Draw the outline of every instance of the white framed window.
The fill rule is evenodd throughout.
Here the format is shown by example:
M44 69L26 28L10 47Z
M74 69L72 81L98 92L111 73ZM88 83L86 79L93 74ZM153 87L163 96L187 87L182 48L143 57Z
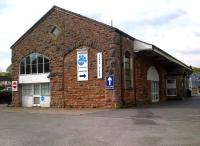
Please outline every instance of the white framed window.
M45 56L41 54L37 53L33 53L29 55L25 57L24 57L20 63L20 74L33 74L44 73L48 73L49 71L49 59Z
M41 95L46 95L46 96L50 95L50 88L49 83L43 83L45 84L41 84Z
M34 95L40 95L41 93L40 89L41 87L40 88L41 84L33 84L34 88Z
M22 89L22 95L25 96L29 96L33 95L32 84L23 84Z
M166 92L167 96L176 96L177 95L176 86L176 79L167 79L166 82Z
M50 87L49 83L38 83L36 84L22 84L22 95L25 96L41 95L44 96L50 96Z

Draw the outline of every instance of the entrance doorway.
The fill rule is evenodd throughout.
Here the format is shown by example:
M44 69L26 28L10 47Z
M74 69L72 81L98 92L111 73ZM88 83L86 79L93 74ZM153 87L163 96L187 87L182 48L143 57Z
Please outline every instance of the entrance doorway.
M149 68L147 72L147 79L150 83L150 89L151 87L150 92L150 96L152 97L150 97L152 102L159 102L159 75L155 67L153 66L149 67Z
M32 84L22 84L22 106L25 107L39 106L42 107L50 107L50 98L51 100L50 93L50 84L48 83L36 83Z
M33 92L34 92L33 99L33 106L40 106L40 99L41 93L40 88L41 90L41 84L33 84L33 89L34 87Z
M151 81L151 92L152 102L158 102L159 100L159 82L157 81Z

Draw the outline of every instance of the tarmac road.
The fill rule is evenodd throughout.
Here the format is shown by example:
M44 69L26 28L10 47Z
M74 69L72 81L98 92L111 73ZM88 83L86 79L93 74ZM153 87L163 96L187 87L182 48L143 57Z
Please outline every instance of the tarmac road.
M151 105L126 109L110 109L112 110L104 109L52 109L30 108L11 108L0 106L0 146L200 146L200 97L193 97L183 101L171 101L159 104L160 105Z

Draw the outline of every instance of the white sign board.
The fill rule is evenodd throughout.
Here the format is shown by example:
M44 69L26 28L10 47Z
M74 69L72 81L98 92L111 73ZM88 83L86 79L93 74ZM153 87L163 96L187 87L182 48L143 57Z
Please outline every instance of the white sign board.
M17 81L12 81L12 91L18 91L18 85Z
M98 52L100 53L97 53L97 77L98 79L102 79L102 52Z
M77 80L80 81L87 81L88 79L88 50L77 50Z

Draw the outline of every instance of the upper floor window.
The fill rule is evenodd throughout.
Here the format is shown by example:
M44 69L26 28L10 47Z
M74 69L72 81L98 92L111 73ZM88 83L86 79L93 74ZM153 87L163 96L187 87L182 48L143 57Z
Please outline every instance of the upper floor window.
M21 63L20 64L20 74L31 74L44 73L48 73L49 71L49 59L43 55L42 55L38 53L33 53L29 55L22 59Z
M125 83L125 87L126 89L130 89L132 87L132 83L131 70L131 56L129 52L127 50L125 53L124 63L125 67L124 68L125 70L124 75Z

